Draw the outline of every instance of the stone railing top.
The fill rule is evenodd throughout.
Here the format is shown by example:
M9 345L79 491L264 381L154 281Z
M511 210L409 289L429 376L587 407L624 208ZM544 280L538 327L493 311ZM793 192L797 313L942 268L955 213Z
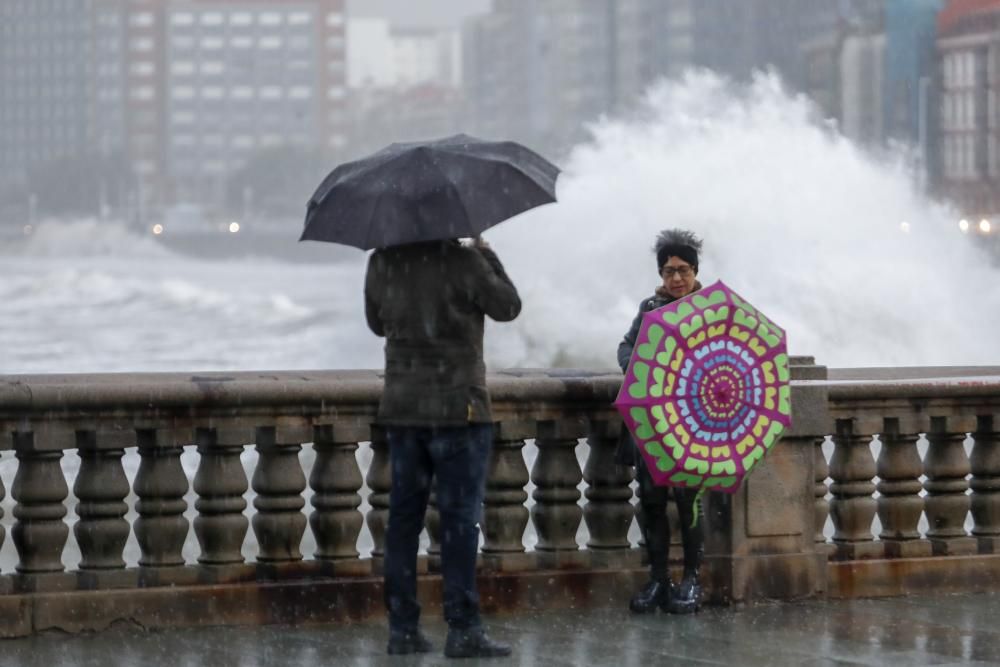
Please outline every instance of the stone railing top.
M305 371L272 371L181 373L127 373L0 375L0 411L101 407L140 408L154 404L160 407L176 406L203 407L269 405L332 402L344 404L369 403L377 399L382 386L382 372L373 370L313 370ZM909 367L905 368L829 369L829 379L805 379L792 381L797 386L827 388L833 400L940 396L945 397L1000 395L1000 367ZM534 368L530 369L507 369L488 374L488 382L494 400L562 400L613 401L622 377L615 370Z
M935 377L891 379L855 379L829 380L818 383L814 381L802 384L823 384L828 390L830 399L835 402L840 401L910 399L943 399L948 400L964 398L1000 398L1000 373L993 375L967 376L949 376L943 375Z
M0 412L104 408L131 409L181 407L200 408L268 406L296 404L367 404L377 401L383 382L383 373L372 370L280 371L177 373L131 373L43 375L0 375ZM622 375L614 371L571 369L508 369L488 374L488 382L493 400L500 402L511 400L610 402L615 398Z

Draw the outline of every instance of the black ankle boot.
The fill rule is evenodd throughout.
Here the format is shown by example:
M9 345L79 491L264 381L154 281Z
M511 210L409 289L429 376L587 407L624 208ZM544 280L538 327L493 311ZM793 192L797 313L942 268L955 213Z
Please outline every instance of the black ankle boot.
M487 636L481 626L467 629L451 629L448 634L444 652L447 658L491 657L505 657L511 654L511 646L493 640Z
M703 589L699 581L698 571L685 573L679 585L674 588L666 607L666 612L674 614L689 614L696 613L700 608Z
M416 653L427 653L433 651L433 646L424 634L419 630L414 631L396 632L390 632L390 638L387 645L387 653L390 655L402 655Z
M654 612L658 606L665 609L671 597L671 591L672 587L669 580L663 581L651 579L644 587L631 598L629 605L630 610L634 613L647 613Z

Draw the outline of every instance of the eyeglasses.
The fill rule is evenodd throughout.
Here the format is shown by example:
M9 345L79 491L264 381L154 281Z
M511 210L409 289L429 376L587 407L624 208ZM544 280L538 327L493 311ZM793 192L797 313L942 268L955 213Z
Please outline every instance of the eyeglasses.
M693 274L693 268L690 266L674 267L668 266L664 266L662 270L662 275L667 278L673 278L676 274L683 278L687 278Z

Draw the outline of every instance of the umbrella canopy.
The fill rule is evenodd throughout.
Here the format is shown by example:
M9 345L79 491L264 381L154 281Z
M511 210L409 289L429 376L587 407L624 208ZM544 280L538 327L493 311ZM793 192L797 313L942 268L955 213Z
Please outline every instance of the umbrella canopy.
M436 141L393 144L367 158L340 165L327 176L310 199L301 240L328 241L368 249L425 241L477 236L493 225L534 207L555 201L555 183L560 169L526 147L511 141L487 141L461 134Z
M751 469L778 440L783 430L791 424L790 375L785 332L720 281L693 294L645 314L616 404L637 443L656 484L735 492Z

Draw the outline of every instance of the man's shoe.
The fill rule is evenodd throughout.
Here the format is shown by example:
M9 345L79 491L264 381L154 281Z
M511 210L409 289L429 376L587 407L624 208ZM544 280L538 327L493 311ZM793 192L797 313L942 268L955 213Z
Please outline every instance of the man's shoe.
M411 632L390 632L390 636L387 647L387 653L390 655L399 655L417 653L427 653L433 651L433 645L419 629Z
M653 579L648 582L642 589L631 598L629 605L630 610L634 613L650 613L655 611L658 606L665 609L671 597L671 585L669 581L661 581Z
M689 614L696 613L700 608L702 593L702 587L698 579L697 573L685 575L670 597L667 603L666 611L673 614Z
M449 631L444 652L445 656L449 658L490 657L502 657L511 655L511 646L491 640L480 627L461 630L455 628Z

